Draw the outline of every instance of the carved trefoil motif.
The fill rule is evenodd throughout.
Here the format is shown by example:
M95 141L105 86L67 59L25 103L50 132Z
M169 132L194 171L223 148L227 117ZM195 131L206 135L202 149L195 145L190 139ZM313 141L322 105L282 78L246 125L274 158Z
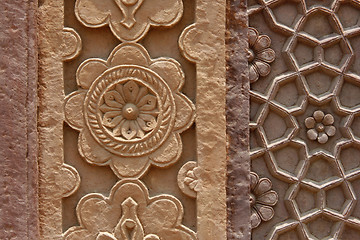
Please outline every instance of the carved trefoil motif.
M251 85L251 152L252 170L262 178L269 178L273 183L273 190L278 193L279 201L274 207L274 216L270 221L261 224L252 231L252 239L356 239L360 234L359 205L357 204L360 173L358 156L360 150L357 119L360 112L360 75L356 56L359 51L358 44L360 32L359 18L360 8L360 1L304 1L286 1L280 0L272 1L254 0L249 2L248 11L250 18L250 26L256 28L260 35L268 35L272 41L270 48L274 49L277 57L271 65L271 72Z
M41 239L92 239L97 240L122 239L126 240L221 239L226 235L226 209L222 205L225 201L226 141L224 132L219 131L225 124L224 106L225 102L224 87L225 57L218 58L208 53L217 52L224 53L225 11L218 4L210 3L218 14L209 13L196 17L198 10L209 6L201 1L179 0L45 0L39 5L40 47L40 82L39 89L42 105L39 110L41 121L39 131L42 138L40 145L40 187ZM212 153L206 147L206 136L215 136L221 149ZM216 26L193 27L203 18L215 22ZM207 111L207 99L210 95L215 101L216 111ZM219 62L219 69L208 75L207 66L211 62ZM212 180L205 170L213 166L222 171L211 173L216 177ZM205 34L212 32L220 44L212 43ZM207 230L214 220L217 224L216 232L212 233ZM200 90L214 83L216 92ZM204 199L214 202L214 212L204 203ZM197 39L187 36L188 28L192 27ZM208 121L220 123L211 129L205 127ZM202 49L197 41L208 42L210 47ZM195 127L195 111L202 113Z
M68 229L64 236L65 240L76 239L111 240L121 239L144 240L177 239L192 240L197 238L192 231L181 224L183 213L183 208L180 202L174 197L170 195L162 195L150 198L148 191L145 185L139 181L133 180L122 180L113 187L108 198L98 194L90 194L82 198L77 207L77 213L81 226Z

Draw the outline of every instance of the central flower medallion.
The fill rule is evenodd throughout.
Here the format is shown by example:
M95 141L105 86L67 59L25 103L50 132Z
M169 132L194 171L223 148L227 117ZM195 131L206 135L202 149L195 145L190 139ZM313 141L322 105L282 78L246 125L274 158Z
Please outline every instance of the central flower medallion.
M180 64L172 58L151 59L145 48L138 44L132 43L123 43L114 49L106 61L99 59L87 59L78 68L76 77L79 89L66 97L64 106L66 122L73 128L79 131L78 149L81 156L89 163L102 166L109 165L116 175L120 178L139 178L153 165L160 167L167 167L176 162L180 157L182 149L181 133L190 127L194 120L195 114L195 105L181 91L185 78Z
M157 117L159 113L157 108L157 100L153 93L149 93L149 88L140 84L137 84L136 81L130 80L124 84L118 83L107 91L102 98L103 103L100 107L101 113L103 113L102 120L103 124L114 137L121 137L128 140L136 138L142 138L156 127L157 123Z
M138 66L118 66L107 71L98 78L89 89L85 102L87 107L86 116L88 126L94 138L109 151L120 156L138 156L147 154L157 148L168 136L175 120L175 104L169 87L157 74L148 69L142 68Z

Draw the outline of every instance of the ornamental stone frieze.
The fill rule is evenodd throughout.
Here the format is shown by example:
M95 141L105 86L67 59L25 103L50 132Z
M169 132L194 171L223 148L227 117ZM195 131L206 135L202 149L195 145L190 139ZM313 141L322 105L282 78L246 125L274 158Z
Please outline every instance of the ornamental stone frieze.
M45 0L39 2L39 100L39 186L40 239L149 240L165 240L226 239L226 175L225 66L225 1L153 0Z

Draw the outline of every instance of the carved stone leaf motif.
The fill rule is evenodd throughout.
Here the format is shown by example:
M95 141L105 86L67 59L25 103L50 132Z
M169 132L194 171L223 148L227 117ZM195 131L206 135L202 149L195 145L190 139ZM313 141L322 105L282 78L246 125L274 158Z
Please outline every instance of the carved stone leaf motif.
M182 151L182 144L179 134L188 128L194 120L194 105L187 97L180 92L184 82L184 75L179 63L169 58L160 58L152 60L145 49L139 44L125 43L115 48L106 62L100 59L89 59L81 64L77 72L77 83L81 88L66 97L65 102L65 108L66 120L69 125L80 132L78 145L80 154L90 163L98 165L110 165L112 169L119 178L128 177L138 177L144 174L151 164L160 167L166 167L177 161Z
M195 233L181 224L183 213L183 208L179 200L172 196L164 194L149 198L149 194L145 185L139 181L135 180L122 180L113 187L108 198L100 194L89 194L82 198L78 204L76 211L80 225L69 229L64 234L64 240L71 240L79 239L96 240L172 240L176 239L187 240L196 240Z
M96 0L76 0L75 11L77 17L81 23L88 27L101 27L105 25L109 25L112 32L120 41L138 41L146 34L151 26L171 26L178 22L182 15L183 11L183 5L182 0L104 0L100 1Z
M359 150L359 126L356 120L360 114L360 101L358 92L360 88L360 77L357 70L352 66L355 55L351 38L360 35L358 16L360 5L360 1L301 1L266 1L258 0L256 4L249 7L250 22L263 13L269 28L277 39L284 36L284 41L274 44L283 52L282 59L287 65L277 62L278 66L276 77L267 77L264 82L253 82L251 93L251 157L254 165L265 162L271 175L289 185L283 199L290 218L283 220L272 219L273 225L272 229L260 226L252 231L258 237L266 231L267 235L258 239L276 239L284 238L301 239L345 239L346 229L359 229L360 221L354 212L357 194L354 190L357 185L354 181L360 177L357 157ZM327 230L321 227L313 226L326 226Z

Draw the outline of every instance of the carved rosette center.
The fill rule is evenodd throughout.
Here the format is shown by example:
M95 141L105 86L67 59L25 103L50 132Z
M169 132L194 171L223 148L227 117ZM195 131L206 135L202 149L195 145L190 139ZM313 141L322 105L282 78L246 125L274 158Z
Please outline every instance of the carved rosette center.
M92 134L97 141L107 149L113 153L125 156L130 156L143 155L156 149L170 133L175 120L174 100L172 96L171 91L165 82L149 69L132 66L119 66L109 70L95 81L88 92L86 108L87 108L87 123ZM132 146L137 145L136 149Z
M313 113L313 116L309 117L305 119L305 125L307 128L307 135L310 140L318 141L320 144L324 144L328 142L328 139L336 134L336 128L333 126L334 122L334 118L331 114L327 114L325 115L323 111L318 110Z
M139 114L139 110L136 105L132 104L133 103L129 103L125 105L122 112L125 119L130 120L136 120L138 118Z

